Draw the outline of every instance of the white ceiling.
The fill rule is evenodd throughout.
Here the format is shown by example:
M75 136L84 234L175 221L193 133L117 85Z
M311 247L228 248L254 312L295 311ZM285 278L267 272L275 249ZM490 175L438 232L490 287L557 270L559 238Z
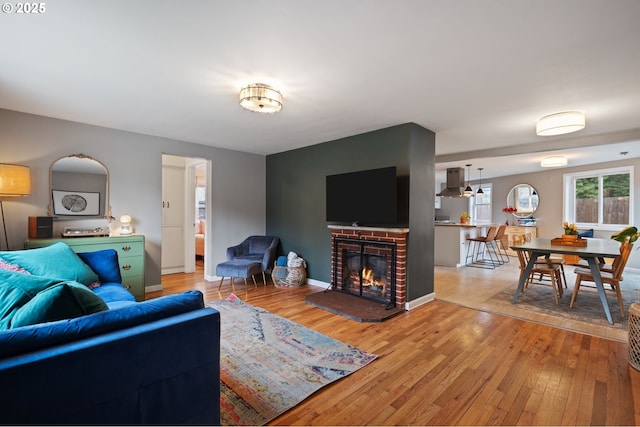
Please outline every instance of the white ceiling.
M510 148L509 154L570 148L570 156L585 155L581 147L626 142L629 156L640 157L640 1L636 0L281 0L262 1L250 0L112 0L108 1L60 0L45 3L46 11L40 14L1 13L0 25L0 108L35 114L261 154L271 154L412 121L435 132L439 169L472 163L489 171L497 166L481 165L472 158L482 150ZM281 88L285 100L282 112L267 116L243 110L238 103L239 87L249 82L265 82ZM536 137L534 124L540 116L564 110L583 110L587 118L587 128L575 134L553 137ZM516 166L502 157L499 166ZM619 152L617 148L605 148L605 154Z

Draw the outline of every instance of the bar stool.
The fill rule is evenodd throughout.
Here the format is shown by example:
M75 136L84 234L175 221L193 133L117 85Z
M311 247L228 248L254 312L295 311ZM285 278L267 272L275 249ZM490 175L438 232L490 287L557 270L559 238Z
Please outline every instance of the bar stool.
M467 239L467 251L465 259L465 264L473 267L488 268L492 269L502 264L498 258L497 251L497 246L495 246L495 240L498 230L498 226L491 226L487 232L486 236L468 237ZM485 258L488 253L489 259ZM480 254L482 254L482 258L480 258ZM470 258L472 262L468 262ZM473 249L470 248L473 244Z
M504 238L506 230L506 225L499 225L495 239L496 247L498 250L498 254L503 264L507 262L510 262L509 255L506 248L504 244Z

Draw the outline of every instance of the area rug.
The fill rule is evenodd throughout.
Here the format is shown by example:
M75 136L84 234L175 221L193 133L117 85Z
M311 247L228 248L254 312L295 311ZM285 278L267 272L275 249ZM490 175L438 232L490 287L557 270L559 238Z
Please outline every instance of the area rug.
M586 289L582 286L573 307L569 307L574 284L570 282L556 306L551 287L542 285L535 285L525 290L519 297L515 305L511 302L515 293L515 285L504 288L489 299L483 306L495 312L547 324L554 323L562 328L623 341L627 341L628 319L628 311L631 304L640 301L640 282L633 280L625 280L621 287L625 313L625 317L621 314L619 304L615 293L611 292L606 293L613 324L608 323L600 298L594 289Z
M377 355L367 353L299 324L244 302L232 294L226 299L207 303L221 313L221 425L263 425L301 402L321 388L358 370L376 359Z

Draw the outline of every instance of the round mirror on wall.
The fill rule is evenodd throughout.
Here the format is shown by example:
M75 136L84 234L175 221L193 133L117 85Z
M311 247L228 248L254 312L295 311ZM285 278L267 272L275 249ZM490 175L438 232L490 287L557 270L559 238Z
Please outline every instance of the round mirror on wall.
M518 184L509 191L507 198L507 206L515 208L516 212L511 213L518 218L531 218L535 213L539 204L539 196L534 187L528 184Z
M48 214L56 219L88 219L103 218L110 215L109 188L109 171L103 163L84 154L75 154L63 157L53 162L50 167L50 200Z

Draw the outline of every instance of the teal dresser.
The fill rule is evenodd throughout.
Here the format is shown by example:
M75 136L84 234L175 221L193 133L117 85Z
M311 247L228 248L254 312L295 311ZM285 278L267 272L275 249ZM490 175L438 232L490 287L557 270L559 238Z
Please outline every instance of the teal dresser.
M49 239L33 239L25 241L25 248L30 249L48 246L59 241L63 242L73 249L75 253L82 252L88 252L106 249L114 249L117 251L123 285L135 296L137 301L143 301L145 298L144 268L145 258L145 251L144 236L140 235L132 235L128 236L96 237L84 237Z

